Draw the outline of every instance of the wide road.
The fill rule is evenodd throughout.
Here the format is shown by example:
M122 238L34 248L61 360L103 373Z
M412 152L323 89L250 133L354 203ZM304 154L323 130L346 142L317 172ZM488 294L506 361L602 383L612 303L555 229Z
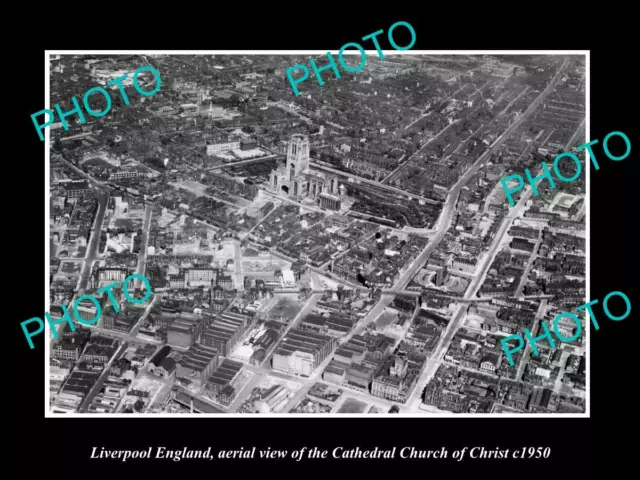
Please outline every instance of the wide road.
M461 302L452 316L443 336L440 340L418 382L418 386L407 403L408 411L415 411L421 401L421 393L436 371L438 363L447 351L455 334L462 324L468 305ZM483 283L489 269L503 242L504 237L516 218L521 216L525 206L532 193L531 187L527 185L527 190L508 216L503 219L501 226L495 236L488 252L484 257L480 265L478 274L470 283L465 294L465 299L471 299L475 298L480 287Z
M516 299L522 297L523 290L527 282L530 272L533 267L535 259L536 259L538 250L542 240L538 238L535 242L534 250L532 251L526 266L523 272L522 276L515 294Z
M160 297L156 293L151 301L130 332L129 335L135 339L137 338L136 335L138 334L141 327L144 324L147 317ZM146 343L152 343L151 341Z
M96 194L98 198L98 208L91 233L86 255L83 261L82 271L79 279L78 288L76 293L67 307L69 311L72 311L73 300L83 295L87 287L92 270L93 261L100 259L97 249L99 245L100 234L106 210L106 206L108 201L109 196L98 190ZM48 321L49 328L55 328L59 338L62 338L61 332L67 324L67 322L62 322L51 327ZM57 343L58 339L52 333L50 344L51 347Z
M145 209L144 221L143 223L142 232L141 247L138 256L138 261L136 271L136 273L144 276L145 272L150 228L153 206L150 204L146 204ZM140 287L142 282L135 278L135 286Z
M256 388L260 382L264 377L262 374L254 374L253 375L244 387L238 394L229 406L223 411L226 413L236 413L238 409L249 397L254 388ZM248 370L248 365L244 365L243 369Z
M108 329L102 327L98 327L91 325L83 325L83 327L89 328L93 331L100 335L109 337L124 341L129 342L145 343L155 345L159 345L163 342L142 338L137 337L131 332L127 334ZM137 325L136 334L139 329L138 323Z
M438 232L432 244L428 245L426 250L430 247L435 247L441 240L451 224L453 209L457 201L461 189L512 132L526 121L546 97L551 93L569 64L569 60L566 56L562 65L548 86L540 94L520 117L508 127L505 131L459 180L453 188L448 197L438 222ZM428 362L407 404L406 411L412 412L416 410L421 400L421 395L425 385L429 382L436 370L437 363L449 347L451 341L461 324L468 305L464 304L458 307L452 317L443 336ZM525 192L510 213L503 221L502 225L496 235L477 277L469 285L464 298L474 298L498 250L504 235L515 219L521 215L526 203L533 193L530 185L527 185Z
M423 266L429 256L437 246L439 242L444 236L446 230L442 230L435 235L433 242L428 243L424 250L418 256L407 268L404 273L401 274L391 290L404 290L407 285L419 268ZM369 312L364 318L363 317L349 334L341 340L341 344L345 343L355 335L359 333L370 323L374 321L379 317L392 301L394 297L387 295L383 295L380 300Z
M106 211L106 207L109 196L99 191L96 193L98 197L98 208L87 251L82 272L78 286L78 295L82 295L87 287L92 269L93 262L100 259L98 249L101 231Z

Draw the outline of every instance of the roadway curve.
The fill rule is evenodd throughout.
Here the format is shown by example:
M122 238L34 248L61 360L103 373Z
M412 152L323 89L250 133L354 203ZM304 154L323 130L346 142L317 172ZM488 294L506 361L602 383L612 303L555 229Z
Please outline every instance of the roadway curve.
M454 187L447 199L441 218L444 222L445 229L440 227L435 241L439 242L451 223L451 211L457 200L460 190L469 179L469 175L474 175L484 162L502 143L507 137L527 119L553 90L560 80L562 74L569 65L569 60L566 56L563 63L550 83L519 118L508 128L475 163L473 167L466 173ZM457 308L444 334L432 355L403 411L408 412L415 412L421 401L421 392L435 373L437 364L448 348L463 319L467 305L463 304ZM520 200L505 219L494 240L478 276L470 284L464 298L471 298L476 294L493 259L504 234L508 230L514 219L520 215L532 193L531 187L528 185Z

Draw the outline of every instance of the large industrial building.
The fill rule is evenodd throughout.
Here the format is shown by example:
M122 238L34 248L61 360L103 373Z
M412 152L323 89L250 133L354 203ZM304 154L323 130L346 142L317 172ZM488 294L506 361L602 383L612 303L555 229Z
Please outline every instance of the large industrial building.
M284 372L308 377L331 353L334 349L336 340L330 336L311 332L299 329L292 329L284 338L276 350L273 356L273 369Z

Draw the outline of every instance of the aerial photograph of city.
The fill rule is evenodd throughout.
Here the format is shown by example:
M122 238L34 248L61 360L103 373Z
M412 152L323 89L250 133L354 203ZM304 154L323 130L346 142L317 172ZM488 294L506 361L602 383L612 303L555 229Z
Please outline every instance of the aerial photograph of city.
M540 336L557 315L587 302L587 173L571 182L554 180L540 169L542 161L558 167L554 177L578 178L578 165L571 161L553 162L558 153L572 152L587 166L586 150L575 148L587 142L588 61L585 54L525 53L439 53L386 51L383 60L372 50L360 70L328 68L296 84L297 96L286 70L314 59L319 66L327 64L327 54L154 53L49 54L49 103L59 116L47 129L49 313L61 328L47 342L45 401L50 416L66 414L175 416L180 414L346 416L373 414L421 416L545 416L584 415L588 410L587 340L570 318L561 318L555 333L573 341L528 343L506 357L501 340L513 335ZM132 274L145 277L151 287L144 301L130 302L121 284ZM81 299L74 314L87 323L61 321L79 297L96 297L98 303ZM519 187L510 179L510 194L500 180L516 174L526 179ZM357 67L360 56L345 54L345 61Z

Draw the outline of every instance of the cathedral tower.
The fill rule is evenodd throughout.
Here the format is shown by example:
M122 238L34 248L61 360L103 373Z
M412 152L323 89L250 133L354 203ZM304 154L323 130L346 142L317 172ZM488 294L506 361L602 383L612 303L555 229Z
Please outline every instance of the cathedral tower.
M288 180L291 181L303 171L308 169L309 161L309 153L310 155L308 137L304 135L295 134L289 143L287 151L286 171Z

